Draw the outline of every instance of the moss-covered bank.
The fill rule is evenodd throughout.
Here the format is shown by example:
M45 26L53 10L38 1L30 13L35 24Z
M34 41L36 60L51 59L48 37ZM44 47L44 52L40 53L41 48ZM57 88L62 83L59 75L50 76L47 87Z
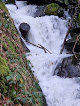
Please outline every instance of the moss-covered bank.
M14 23L9 14L7 8L6 8L4 3L1 2L1 0L0 1L0 105L4 105L4 104L8 106L15 106L16 103L16 105L25 106L42 106L43 104L42 97L42 93L40 87L39 87L37 79L35 78L34 77L31 70L31 67L29 67L30 61L26 59L25 52L22 46L19 35L14 25Z

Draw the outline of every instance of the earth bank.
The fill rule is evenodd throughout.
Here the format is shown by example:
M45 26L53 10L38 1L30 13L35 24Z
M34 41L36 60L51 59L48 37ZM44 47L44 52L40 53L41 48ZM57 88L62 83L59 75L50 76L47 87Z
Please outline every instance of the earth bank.
M34 77L31 70L31 67L29 66L30 62L31 61L27 60L25 54L26 52L23 47L21 43L19 35L14 25L14 23L8 12L7 8L6 8L4 3L0 0L0 88L1 86L0 93L0 105L4 105L4 104L8 106L13 105L13 106L17 105L24 106L30 106L34 105L43 106L43 101L45 101L45 99L43 99L43 95L41 90L38 84L38 82L37 78ZM46 105L45 103L44 105Z

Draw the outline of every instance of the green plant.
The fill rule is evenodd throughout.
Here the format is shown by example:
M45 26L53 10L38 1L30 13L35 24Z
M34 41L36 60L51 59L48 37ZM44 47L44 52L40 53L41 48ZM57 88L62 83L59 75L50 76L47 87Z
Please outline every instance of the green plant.
M1 81L0 86L1 87L0 92L4 94L7 94L8 88L6 78L10 71L7 64L6 60L4 60L0 55L0 83Z
M6 52L8 50L6 45L2 40L3 48Z
M11 85L10 89L9 94L10 92L10 99L11 97L13 101L19 103L17 102L21 101L23 105L24 104L27 102L30 102L32 105L33 106L37 103L38 103L42 104L39 106L43 106L42 97L43 96L40 88L38 84L38 81L34 82L34 87L30 88L29 91L27 91L23 88L25 88L24 84L24 80L20 72L18 73L19 72L15 73L17 72L10 72L8 77L7 75L7 82L8 80L10 87ZM12 87L16 85L17 84L18 89L17 87L16 89ZM16 90L17 88L17 92Z
M15 49L12 42L7 38L6 39L6 40L9 46L9 50L14 53L15 53Z

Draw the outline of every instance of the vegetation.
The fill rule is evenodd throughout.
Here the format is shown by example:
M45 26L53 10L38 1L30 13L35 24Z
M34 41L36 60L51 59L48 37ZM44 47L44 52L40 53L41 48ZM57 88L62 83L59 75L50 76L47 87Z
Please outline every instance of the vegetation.
M0 55L0 83L1 81L0 85L1 87L0 92L3 92L4 96L7 92L8 88L6 78L9 74L10 71L8 66L6 60L4 60Z
M11 19L9 14L4 4L4 3L1 2L1 0L0 1L0 88L1 86L0 93L0 105L5 106L16 106L20 105L25 106L43 106L42 97L43 96L40 88L38 84L38 83L37 79L33 76L30 65L30 61L26 59L25 52L20 41L20 39L17 31L14 25L14 23L12 19Z
M58 4L54 3L47 5L46 9L45 10L45 14L50 15L58 15L58 11L60 7Z

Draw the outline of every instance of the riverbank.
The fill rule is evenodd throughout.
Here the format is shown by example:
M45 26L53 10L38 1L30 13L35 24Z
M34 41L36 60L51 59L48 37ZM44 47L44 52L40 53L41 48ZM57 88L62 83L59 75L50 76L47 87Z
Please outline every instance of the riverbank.
M13 106L17 105L24 106L30 106L34 105L43 106L42 93L40 88L38 84L38 80L34 77L32 73L31 68L29 65L31 64L29 60L26 59L25 53L26 53L21 43L19 35L15 26L13 20L8 12L7 8L6 8L4 3L0 0L0 88L1 86L0 93L0 105L4 105L5 104L6 106L10 105L10 106L14 105Z

